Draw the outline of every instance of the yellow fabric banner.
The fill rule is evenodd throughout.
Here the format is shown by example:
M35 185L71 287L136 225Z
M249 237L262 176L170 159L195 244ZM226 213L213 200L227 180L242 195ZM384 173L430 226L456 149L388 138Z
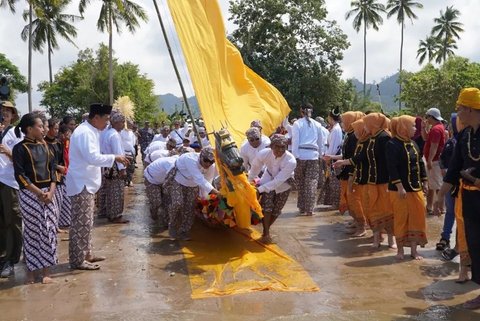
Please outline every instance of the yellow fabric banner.
M211 229L201 224L196 224L192 230L192 241L182 243L182 250L186 258L188 273L192 290L192 298L195 299L254 292L267 290L285 292L291 292L295 291L308 292L319 291L318 287L301 265L275 245L265 245L259 242L260 234L254 230L246 229L218 229L212 233Z
M208 131L219 130L225 124L239 147L245 137L245 132L250 126L251 121L258 119L262 122L263 130L266 135L271 135L291 110L285 99L277 89L259 76L245 65L239 52L226 38L222 15L217 0L168 0L170 10L183 51L200 109Z

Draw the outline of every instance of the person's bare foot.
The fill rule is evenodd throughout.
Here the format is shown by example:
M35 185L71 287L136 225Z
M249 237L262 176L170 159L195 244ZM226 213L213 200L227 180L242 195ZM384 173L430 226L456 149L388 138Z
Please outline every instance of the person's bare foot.
M388 245L390 249L397 249L397 245L393 236L394 235L389 235L388 238Z
M423 260L423 257L417 253L412 253L410 257L415 260Z
M48 276L44 276L42 279L42 284L48 284L55 283L53 279L52 278Z
M353 235L351 236L356 237L362 237L366 236L367 232L365 229L366 228L357 228L357 229Z
M272 244L273 242L272 238L269 236L264 235L258 240L262 243L267 244Z

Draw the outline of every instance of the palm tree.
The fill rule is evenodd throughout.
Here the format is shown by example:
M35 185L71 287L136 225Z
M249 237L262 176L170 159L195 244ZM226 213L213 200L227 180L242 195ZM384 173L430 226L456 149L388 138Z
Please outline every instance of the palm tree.
M417 51L417 58L419 58L419 64L422 64L428 57L428 62L430 62L437 57L437 55L440 49L440 45L438 39L432 35L427 37L425 40L420 40L419 47Z
M77 36L76 28L71 23L73 23L79 19L83 19L80 16L67 14L62 13L68 5L71 0L38 0L37 7L34 14L36 19L32 21L31 27L32 29L32 41L33 49L43 53L44 46L47 45L49 70L49 78L50 84L53 82L51 56L54 50L59 48L57 39L57 35L59 35L74 45L72 38ZM30 31L30 24L25 26L21 34L22 39L26 40ZM26 21L28 12L25 12L23 16Z
M366 38L367 30L370 26L375 30L380 29L377 27L383 23L383 19L380 14L385 12L385 6L382 4L375 1L377 0L356 0L351 2L351 7L354 8L346 13L346 19L348 20L350 17L355 15L353 22L353 26L356 31L359 32L363 24L364 38L364 66L363 89L364 102L366 98L366 66L367 62L366 53Z
M418 18L415 14L412 9L414 8L423 8L423 4L416 2L412 0L388 0L386 9L388 10L387 14L387 18L389 18L396 15L397 22L401 25L401 32L400 55L400 65L399 72L401 77L402 73L403 53L404 32L405 24L405 18L408 17L413 23L413 19L417 19ZM402 84L400 78L399 83L399 110L401 110L401 100Z
M129 0L101 0L103 4L102 5L97 23L97 28L102 32L108 31L109 37L109 102L111 106L113 102L113 24L119 34L121 31L121 23L125 24L130 32L134 33L139 24L139 19L146 21L148 20L145 10L139 5ZM80 0L79 7L80 14L83 14L87 6L91 0Z
M15 13L15 2L16 4L17 0L0 0L0 7L8 7L12 13Z
M456 42L454 39L448 39L448 40L441 43L439 45L436 55L436 59L435 61L439 64L446 61L446 57L454 56L454 49L458 49Z
M454 6L446 7L446 12L440 11L440 18L435 18L434 21L436 24L432 29L432 34L439 40L442 47L441 58L436 61L440 63L445 61L448 55L453 55L453 50L451 49L456 49L455 38L460 39L459 33L463 32L463 24L457 21L460 15L460 11L452 7Z

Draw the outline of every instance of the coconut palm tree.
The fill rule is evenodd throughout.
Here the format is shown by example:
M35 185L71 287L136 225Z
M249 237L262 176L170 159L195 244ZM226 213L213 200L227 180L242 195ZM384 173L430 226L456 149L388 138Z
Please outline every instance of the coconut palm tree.
M364 41L364 66L363 89L364 102L366 98L366 68L367 60L366 56L367 52L366 47L366 41L367 29L371 27L375 30L378 30L379 25L383 24L383 19L380 15L385 12L385 6L375 0L355 0L351 2L352 9L346 13L346 17L347 21L350 17L354 16L353 25L354 28L358 33L363 25Z
M8 7L12 13L15 13L15 3L19 0L0 0L0 7Z
M102 0L102 5L97 23L97 27L99 31L103 32L107 31L109 35L109 102L111 106L113 103L113 36L113 27L114 25L116 30L119 34L121 31L121 23L125 24L128 30L133 34L139 25L139 19L144 21L148 20L146 12L141 6L129 0ZM79 6L80 15L84 13L87 5L89 4L91 0L80 0Z
M409 18L413 24L413 20L418 18L414 12L413 13L413 8L423 8L423 4L416 2L412 0L388 0L386 8L388 12L387 13L387 18L391 18L392 16L396 15L397 22L401 25L401 32L400 55L400 65L399 72L401 77L402 72L403 54L404 33L405 23L405 18ZM401 100L400 100L402 89L401 80L400 78L399 85L399 93L398 97L399 105L399 110L401 110Z
M460 33L464 31L463 27L462 29L463 24L457 21L460 15L460 11L453 8L453 6L447 7L445 11L446 12L440 11L440 17L433 20L436 24L432 29L432 33L439 41L442 47L441 54L441 59L437 59L437 62L441 63L442 61L445 62L447 57L448 56L453 54L453 49L457 49L455 39L460 39Z
M33 20L31 26L32 30L32 43L33 49L43 53L43 50L46 44L48 53L49 75L50 84L53 82L51 56L54 50L59 48L58 44L57 35L59 35L69 42L75 45L72 39L77 36L76 28L71 24L80 19L82 19L82 17L76 15L64 14L63 12L71 1L69 0L37 0L37 7L34 11L35 20ZM26 40L30 31L30 23L23 28L21 35L22 39ZM28 12L25 12L23 16L26 21Z
M453 39L449 39L446 41L444 41L440 43L439 44L437 52L435 61L439 64L443 62L445 62L447 57L455 56L454 49L458 49L456 41Z
M431 35L424 40L420 40L419 47L417 51L417 58L419 58L419 64L423 64L424 60L428 58L428 62L430 62L437 57L438 51L439 53L440 46L439 42L437 38Z

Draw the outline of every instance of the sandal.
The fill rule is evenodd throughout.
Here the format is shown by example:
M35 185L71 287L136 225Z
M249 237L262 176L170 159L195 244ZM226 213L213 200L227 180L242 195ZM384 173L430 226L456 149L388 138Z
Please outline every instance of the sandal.
M448 248L443 251L441 255L444 260L449 261L453 260L458 254L458 252L454 249L450 249Z
M84 261L81 265L74 267L73 268L73 269L80 270L98 270L100 269L100 265L91 263L87 261Z
M450 244L449 240L448 240L441 238L439 242L436 245L436 250L439 251L443 251L448 248L450 248Z

